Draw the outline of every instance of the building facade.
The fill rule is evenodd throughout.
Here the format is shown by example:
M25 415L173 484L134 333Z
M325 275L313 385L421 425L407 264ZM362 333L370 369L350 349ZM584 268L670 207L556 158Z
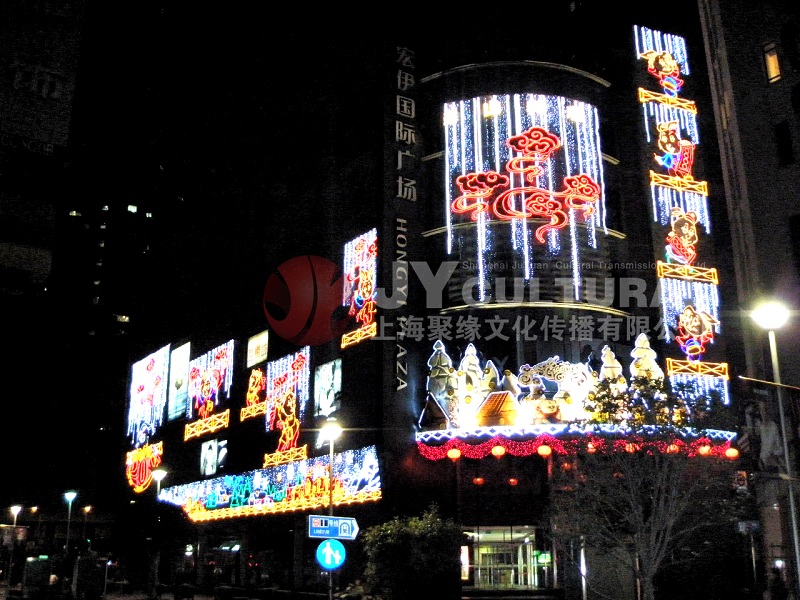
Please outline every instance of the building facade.
M509 40L497 26L484 30L497 46L452 39L440 45L421 33L383 46L373 72L383 84L371 98L383 128L350 157L330 155L325 202L299 204L309 221L291 224L303 233L314 222L312 241L295 240L265 279L261 303L267 323L207 330L157 344L133 362L128 396L126 473L133 493L152 494L152 470L164 466L169 473L157 492L161 503L180 507L203 532L203 542L186 550L186 565L205 584L245 585L251 581L238 556L269 557L261 577L289 586L313 585L323 571L313 558L318 542L308 531L311 514L356 517L362 529L397 514L414 514L433 502L460 521L473 541L462 553L462 584L473 589L548 590L575 595L601 578L581 571L581 549L554 547L546 513L550 475L571 453L594 446L594 436L614 433L613 427L591 425L585 405L599 379L664 378L733 411L714 235L725 219L712 200L713 156L702 146L710 113L695 22L687 18L689 37L650 16L611 27L600 42L588 35L597 14L578 4L553 7L551 17L570 24L569 45L560 32L542 30L533 38ZM709 453L722 457L735 446L736 430L685 431L673 446L691 455ZM333 418L345 431L334 443L319 437L324 425ZM637 593L633 581L626 582L626 598Z
M98 185L86 206L59 212L65 224L78 224L53 263L53 280L75 294L85 330L128 337L122 423L115 475L140 504L152 497L193 524L162 557L162 581L200 584L310 586L324 583L308 516L329 513L357 518L361 530L399 514L416 514L433 502L462 523L474 541L462 555L464 588L564 591L575 598L600 580L595 569L582 574L580 548L555 548L546 518L550 473L597 434L583 406L597 380L662 375L734 411L737 405L727 348L732 343L724 297L732 272L716 250L728 217L722 207L709 89L695 4L686 2L685 12L630 14L598 32L604 8L580 2L555 2L518 31L461 15L445 27L422 23L379 43L316 38L333 55L309 65L276 66L269 83L247 75L264 67L263 38L243 42L249 52L203 48L205 63L172 80L179 58L159 56L181 15L158 16L162 32L150 52L152 89L171 88L174 95L147 94L147 140L129 150L138 160L102 180L137 179L107 203ZM676 445L691 454L706 448L719 457L737 444L733 428L685 434ZM215 83L202 99L185 91L193 75ZM345 430L334 443L320 439L320 430L333 417ZM355 556L336 575L341 582L357 577L358 545L348 544ZM159 466L169 472L161 483L152 478ZM635 584L628 580L624 597L635 597ZM75 178L92 179L89 165ZM110 266L116 278L96 275ZM121 251L101 258L103 247Z

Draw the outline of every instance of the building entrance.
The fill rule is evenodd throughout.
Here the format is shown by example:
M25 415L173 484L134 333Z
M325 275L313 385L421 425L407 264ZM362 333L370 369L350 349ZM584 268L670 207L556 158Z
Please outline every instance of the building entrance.
M543 529L532 526L506 526L500 527L481 526L464 528L472 543L462 549L462 583L482 589L546 589L555 587L557 573L550 544L543 534Z

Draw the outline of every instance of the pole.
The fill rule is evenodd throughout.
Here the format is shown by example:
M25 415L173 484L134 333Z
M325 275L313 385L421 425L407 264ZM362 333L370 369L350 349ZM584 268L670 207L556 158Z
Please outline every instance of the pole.
M460 458L455 461L456 489L456 521L460 526L462 522L461 497L461 475Z
M787 478L789 505L794 555L794 587L800 599L800 542L798 536L798 528L795 496L793 484L794 474L788 446L787 433L784 411L783 390L781 381L776 339L774 330L770 329L768 333L774 381L777 385L777 397L784 456Z
M334 513L333 508L333 498L334 476L334 440L332 435L329 440L329 516L333 516ZM333 600L333 570L329 568L328 596L329 600Z
M66 552L69 553L70 530L71 518L72 500L68 500L68 516L66 536Z

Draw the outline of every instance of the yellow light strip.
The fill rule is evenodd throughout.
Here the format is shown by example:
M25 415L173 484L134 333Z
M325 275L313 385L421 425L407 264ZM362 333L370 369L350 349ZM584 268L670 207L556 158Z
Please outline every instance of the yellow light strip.
M507 309L530 308L544 308L571 309L583 311L600 312L623 317L627 317L630 313L606 306L585 303L567 302L557 302L534 301L530 302L513 302L491 303L477 303L446 308L439 311L442 314L460 311L467 309L490 310L497 311Z
M667 263L661 261L657 261L657 277L670 278L718 284L718 271L714 268L696 267L696 266Z
M277 451L271 454L264 454L263 468L308 459L307 449L307 445L303 445L305 446L293 448L283 451Z
M698 361L685 361L667 358L667 375L684 374L706 376L716 377L729 380L728 363L713 363Z
M294 500L267 504L241 506L241 507L207 510L201 506L183 507L187 515L193 522L201 522L241 517L246 517L315 509L321 507L327 506L327 497L323 499L312 497L303 497ZM379 490L369 492L360 492L352 496L347 501L333 502L338 505L351 504L379 501L383 493Z
M358 343L366 339L373 337L377 334L377 323L373 322L371 324L365 325L355 331L343 334L341 342L341 349Z
M267 402L261 402L242 408L240 414L240 421L243 421L247 419L262 415L265 415Z
M685 110L697 115L697 109L694 101L688 100L674 96L669 96L665 94L653 92L642 88L638 88L638 97L640 103L653 102L680 109Z
M229 426L230 409L220 413L214 414L207 418L190 423L185 426L184 441L197 437L207 433L211 433Z
M693 192L704 196L708 196L708 186L706 181L695 181L694 179L677 177L660 174L650 170L650 181L651 185L657 185L670 188L680 192Z

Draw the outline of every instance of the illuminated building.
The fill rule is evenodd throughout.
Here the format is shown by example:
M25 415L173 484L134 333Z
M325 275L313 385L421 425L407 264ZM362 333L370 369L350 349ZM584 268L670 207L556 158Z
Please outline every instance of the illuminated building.
M550 470L578 452L650 451L726 460L737 456L736 431L724 430L652 429L634 440L610 422L588 423L587 400L598 379L667 378L700 394L716 394L722 410L731 404L723 312L713 245L718 223L708 204L717 191L704 179L714 158L706 155L698 115L710 108L702 100L703 81L677 19L666 29L654 17L617 25L602 34L607 53L578 32L594 18L580 7L557 15L573 24L567 56L563 31L542 31L525 43L445 49L424 36L397 37L373 67L383 83L371 96L382 111L382 177L364 181L377 158L332 159L339 167L321 210L327 222L288 219L284 235L296 252L273 264L264 284L265 320L197 340L191 331L179 339L159 341L134 364L158 364L161 351L171 353L165 419L150 419L147 407L131 405L128 416L130 472L138 474L133 491L147 492L147 469L168 464L176 474L161 487L159 501L179 507L203 531L210 548L222 534L236 537L242 552L267 553L275 563L292 569L296 585L307 577L297 559L282 554L281 546L263 539L265 530L293 530L292 542L307 556L314 542L303 537L307 515L327 510L330 497L336 510L358 518L362 528L396 514L411 514L434 500L459 519L475 542L463 551L465 588L554 589L580 586L580 576L550 543L544 515ZM330 416L344 425L332 465L315 433ZM155 388L150 373L130 384L130 396ZM302 277L314 282L316 304L297 294ZM364 186L379 203L357 196L342 181ZM236 572L224 581L241 586L244 575Z
M230 567L234 537L241 553L261 554L300 586L311 544L304 536L307 514L325 511L332 496L337 510L358 517L362 528L398 513L412 513L436 499L483 543L464 550L466 586L544 588L577 585L574 576L549 544L539 510L547 499L548 466L577 451L602 452L614 426L576 427L593 373L628 378L634 359L643 373L662 375L733 402L727 353L730 326L720 292L727 273L710 250L725 223L712 208L722 194L713 177L715 156L708 150L710 103L706 98L694 6L627 16L599 30L608 16L579 2L557 3L533 15L483 24L484 16L460 15L445 25L410 23L408 33L376 46L363 39L338 60L362 69L355 78L326 55L305 74L297 64L264 77L239 52L221 53L240 77L229 86L252 84L236 98L257 100L239 109L263 126L217 135L231 140L209 160L198 160L213 144L180 150L202 168L185 169L191 193L171 207L156 251L135 288L145 338L134 343L125 398L123 469L117 473L134 497L155 492L151 474L155 467L168 467L159 500L180 507L202 533L202 545L188 551L198 583L216 583L211 560ZM287 282L298 273L314 274L320 286L337 281L335 318L294 326L278 271ZM735 432L723 430L676 438L627 441L636 447L722 458L737 445ZM314 431L331 416L346 427L332 466ZM211 110L210 100L180 97L172 112ZM199 116L190 142L203 138L208 121ZM226 583L243 584L246 573L226 573ZM314 81L314 103L297 89ZM303 106L286 119L276 105ZM524 572L503 557L523 556ZM279 81L278 93L258 86ZM229 92L214 87L217 101Z

